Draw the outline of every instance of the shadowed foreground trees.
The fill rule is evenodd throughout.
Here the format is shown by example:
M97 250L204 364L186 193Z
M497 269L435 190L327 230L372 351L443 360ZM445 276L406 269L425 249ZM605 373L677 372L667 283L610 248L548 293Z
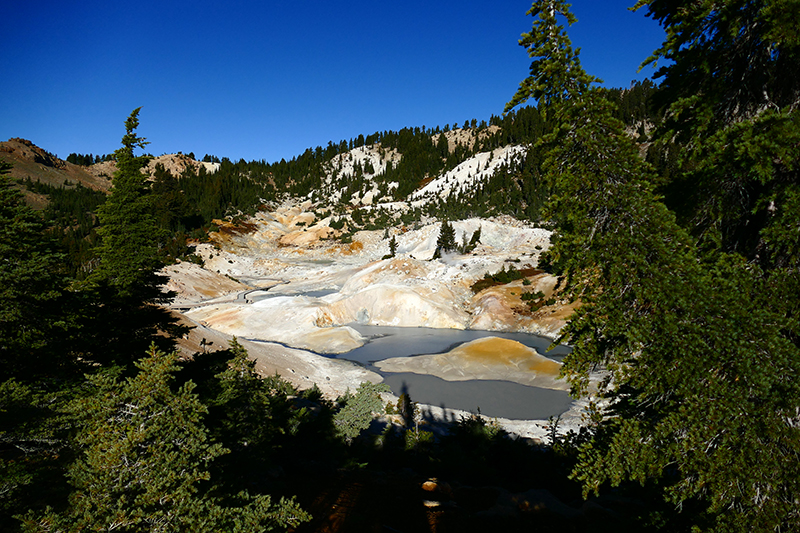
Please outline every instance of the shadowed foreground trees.
M65 312L68 279L63 265L64 257L56 241L45 234L46 226L42 218L25 204L21 194L13 188L6 174L10 167L0 161L0 256L2 263L0 270L0 374L4 377L25 377L39 370L42 365L48 365L58 362L50 357L58 344L66 338L69 320Z
M128 118L114 190L100 217L103 224L100 267L88 280L79 283L68 278L61 264L62 256L42 219L23 204L21 197L0 175L0 280L4 280L0 316L0 368L0 529L13 530L42 531L114 530L119 531L260 531L284 529L308 517L291 499L272 502L267 494L248 494L249 486L238 479L222 484L209 482L211 464L229 452L218 439L211 438L203 420L208 408L199 400L190 381L173 387L177 356L151 347L143 359L138 347L158 333L163 344L172 344L169 312L153 304L164 300L154 270L162 263L158 253L160 233L151 227L151 194L138 170L142 159L133 156L133 149L144 142L134 134L138 109ZM269 417L255 398L247 409ZM226 400L231 415L235 414L234 403ZM252 414L250 427L257 425Z
M67 474L73 488L68 509L60 514L50 511L39 517L27 515L24 531L54 530L59 531L105 530L130 531L265 531L296 524L308 518L292 501L283 500L273 505L268 496L249 496L245 491L228 497L239 505L224 505L219 498L208 495L213 491L208 470L208 464L228 452L219 444L210 441L201 417L208 411L193 392L194 384L187 381L174 392L169 385L177 368L177 355L159 352L152 346L146 357L137 363L138 374L124 381L104 372L92 376L85 396L73 402L71 408L81 429L75 441L80 455Z

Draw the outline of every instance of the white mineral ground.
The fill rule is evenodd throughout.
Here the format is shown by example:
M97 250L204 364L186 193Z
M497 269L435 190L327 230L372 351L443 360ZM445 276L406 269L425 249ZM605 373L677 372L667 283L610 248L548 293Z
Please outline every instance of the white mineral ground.
M213 344L205 349L225 348L234 335L246 348L262 374L277 373L301 389L317 384L326 396L335 397L365 381L381 382L382 376L353 363L319 355L345 353L368 341L348 324L484 330L533 333L555 338L575 305L558 303L530 313L519 313L527 306L521 299L522 293L540 291L549 299L553 294L557 279L543 272L505 285L492 287L473 295L470 287L487 273L512 264L518 269L536 267L539 253L549 246L549 232L509 218L473 219L452 222L458 242L481 227L481 243L471 254L454 254L432 261L440 224L421 225L419 229L389 228L398 245L395 258L380 259L390 251L384 231L362 231L354 234L351 243L344 244L337 240L329 218L318 220L310 210L310 203L287 203L268 213L263 211L248 221L246 230L220 221L220 231L212 235L212 244L198 244L197 253L204 261L204 267L185 262L165 268L163 274L170 278L165 288L177 294L173 305L194 328L181 347L188 355L199 350L201 338ZM569 388L557 378L559 364L514 341L492 337L467 343L447 353L385 360L378 365L383 371L428 374L448 380L491 379L562 390ZM543 421L497 420L508 430L525 437L543 437ZM578 428L583 404L579 402L561 418L562 429ZM431 414L451 418L468 413L429 407ZM302 294L314 291L327 292L316 297Z

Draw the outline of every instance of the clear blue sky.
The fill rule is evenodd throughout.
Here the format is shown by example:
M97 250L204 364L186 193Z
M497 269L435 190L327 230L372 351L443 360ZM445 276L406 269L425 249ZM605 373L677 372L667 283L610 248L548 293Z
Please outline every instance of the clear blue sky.
M0 140L22 136L65 159L70 152L101 154L115 151L124 132L124 121L134 108L141 106L139 134L151 142L148 150L155 155L177 152L271 162L301 154L306 148L385 130L397 130L407 126L440 126L499 115L527 74L530 60L517 42L521 33L531 30L530 0L487 0L385 2L293 0L281 1L205 1L28 0L5 5L0 23ZM628 86L632 80L652 76L651 66L637 74L638 65L662 42L663 31L641 11L633 13L626 10L635 0L574 0L572 9L580 21L569 29L574 45L581 48L584 68L613 87Z

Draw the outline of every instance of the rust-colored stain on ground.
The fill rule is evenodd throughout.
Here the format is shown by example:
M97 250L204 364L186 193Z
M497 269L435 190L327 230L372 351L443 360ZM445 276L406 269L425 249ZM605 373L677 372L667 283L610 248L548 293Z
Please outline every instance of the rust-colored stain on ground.
M561 365L557 362L543 357L530 348L516 341L495 337L487 337L466 343L452 350L449 355L456 356L473 361L485 363L503 364L509 366L513 366L543 375L558 376Z

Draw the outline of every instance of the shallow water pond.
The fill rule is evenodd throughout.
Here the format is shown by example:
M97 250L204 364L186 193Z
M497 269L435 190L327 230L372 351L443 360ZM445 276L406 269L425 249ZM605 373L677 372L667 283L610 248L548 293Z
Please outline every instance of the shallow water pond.
M255 302L276 297L282 297L303 296L311 298L320 298L338 292L336 289L323 289L321 290L310 291L298 293L281 293L280 290L261 290L251 293L248 298L251 302Z
M567 346L559 346L548 352L551 341L547 338L525 333L510 333L483 331L424 328L406 328L350 324L361 334L370 338L370 342L361 347L335 357L357 362L382 375L394 394L399 395L406 391L415 402L478 413L479 410L484 416L527 420L546 419L550 416L556 416L568 410L572 404L572 400L567 392L522 385L508 381L488 380L446 381L434 376L410 373L384 373L373 366L374 362L393 357L411 357L417 355L447 352L458 345L480 338L491 336L511 339L535 349L544 356L560 361L570 351Z
M490 336L511 339L534 349L541 354L549 358L559 361L571 350L566 346L558 346L548 352L547 350L552 341L544 337L526 333L496 332L492 331L378 326L371 326L356 324L348 324L362 335L370 339L367 344L344 354L339 354L338 358L354 361L367 365L388 358L440 353L446 352L463 343Z

